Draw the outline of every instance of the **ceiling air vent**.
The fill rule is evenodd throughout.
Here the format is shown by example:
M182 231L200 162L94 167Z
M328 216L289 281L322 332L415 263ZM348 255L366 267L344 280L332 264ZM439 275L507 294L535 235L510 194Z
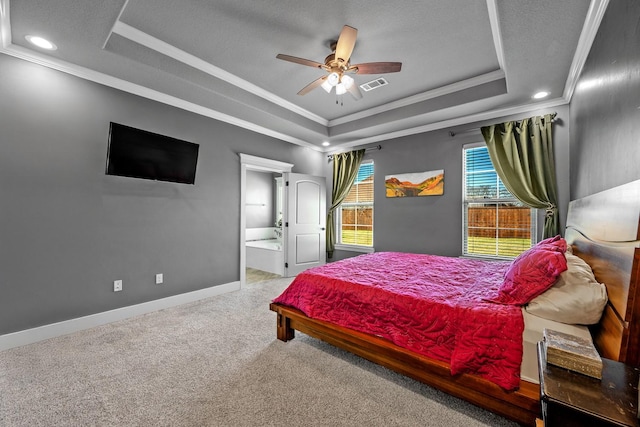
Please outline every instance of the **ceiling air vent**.
M380 87L388 84L388 82L383 78L381 77L361 85L360 86L363 90L367 92Z

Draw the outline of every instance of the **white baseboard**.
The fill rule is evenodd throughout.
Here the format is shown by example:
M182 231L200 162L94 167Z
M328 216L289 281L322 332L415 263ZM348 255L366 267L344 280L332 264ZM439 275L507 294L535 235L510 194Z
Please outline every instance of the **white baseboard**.
M0 335L0 351L29 344L83 330L136 316L171 307L230 292L240 290L240 281L229 283L156 300L81 317L8 334Z

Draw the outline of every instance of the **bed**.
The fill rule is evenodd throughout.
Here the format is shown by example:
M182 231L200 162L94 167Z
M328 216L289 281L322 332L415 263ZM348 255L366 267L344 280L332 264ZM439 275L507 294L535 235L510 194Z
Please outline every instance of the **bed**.
M636 319L640 309L640 298L637 298L640 263L639 234L640 206L640 181L635 181L570 203L564 239L569 246L571 253L583 260L590 266L597 281L605 285L608 300L599 322L587 329L583 326L576 326L576 333L590 333L601 355L633 365L640 365L640 325ZM309 316L289 303L273 302L269 308L277 313L277 338L285 342L294 338L296 330L334 345L525 425L534 425L536 418L540 416L539 387L533 374L521 375L514 387L508 383L499 385L494 378L489 378L480 366L480 372L458 371L454 363L437 356L428 356L418 348L402 343L398 344L383 333L367 333L339 322L320 318L315 314ZM519 332L523 352L541 336L528 330L525 324ZM524 313L523 323L535 318Z

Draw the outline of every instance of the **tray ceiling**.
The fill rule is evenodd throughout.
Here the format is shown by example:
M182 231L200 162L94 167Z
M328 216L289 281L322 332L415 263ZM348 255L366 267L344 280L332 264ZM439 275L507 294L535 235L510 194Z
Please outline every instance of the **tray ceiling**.
M351 0L336 2L261 0L176 1L172 0L83 0L0 0L0 51L94 81L297 144L324 151L362 145L401 136L567 103L608 1L456 0L377 1ZM386 61L402 62L401 72L377 75L352 75L359 85L383 76L389 84L365 93L359 101L346 94L339 97L320 88L300 97L297 92L326 71L275 59L278 52L323 63L344 24L359 29L351 63ZM30 45L25 38L28 34L45 36L59 48L48 52ZM541 102L531 99L533 93L545 90L551 95Z

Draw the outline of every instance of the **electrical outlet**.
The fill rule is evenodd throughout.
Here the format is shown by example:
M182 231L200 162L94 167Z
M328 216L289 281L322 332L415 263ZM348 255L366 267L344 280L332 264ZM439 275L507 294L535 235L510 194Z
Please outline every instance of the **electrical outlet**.
M122 291L123 284L122 280L115 280L113 283L113 288L114 292Z
M156 274L155 280L156 284L162 284L163 282L163 274Z

